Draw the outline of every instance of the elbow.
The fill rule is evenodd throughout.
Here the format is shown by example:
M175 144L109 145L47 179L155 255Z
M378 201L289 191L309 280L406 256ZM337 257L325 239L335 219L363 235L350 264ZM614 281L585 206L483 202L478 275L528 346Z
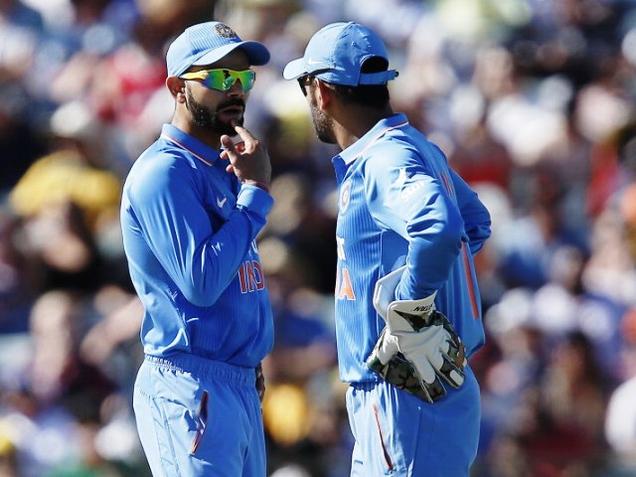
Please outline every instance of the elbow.
M201 286L197 286L195 283L191 283L182 288L182 293L185 299L191 304L198 307L210 307L218 300L218 293L214 290L210 290L211 287Z
M440 243L447 244L449 248L451 248L458 253L461 248L464 234L464 223L459 212L451 209L448 214L446 220L440 223L441 227L438 233L438 239Z
M193 305L199 307L209 307L213 305L216 301L216 297L209 293L205 293L203 290L189 289L182 292L187 301Z
M490 217L489 215L487 220L483 221L481 225L477 228L476 233L476 239L482 243L486 241L491 236L492 232Z
M216 298L212 298L199 295L199 296L195 297L191 301L192 304L198 307L204 308L211 307L216 302Z
M477 223L480 224L480 228L483 230L483 234L487 237L486 238L490 236L491 232L492 220L491 215L487 208L481 203L482 210L478 217Z
M440 214L433 220L411 222L407 226L407 232L413 241L420 243L423 248L427 249L431 248L443 253L458 254L461 248L464 235L464 223L458 209L449 208L444 214Z
M482 223L484 223L482 227L484 231L484 236L485 234L486 238L490 236L492 232L492 221L490 213L486 210L485 211L484 218Z
M207 260L203 252L199 256L203 257L200 261L194 260L185 268L182 278L182 285L181 289L184 296L188 302L197 307L209 307L215 304L223 290L227 284L223 284L222 278L219 275L219 269L213 261Z
M484 235L484 241L491 237L492 233L492 229L490 225L486 226L484 229L483 237Z

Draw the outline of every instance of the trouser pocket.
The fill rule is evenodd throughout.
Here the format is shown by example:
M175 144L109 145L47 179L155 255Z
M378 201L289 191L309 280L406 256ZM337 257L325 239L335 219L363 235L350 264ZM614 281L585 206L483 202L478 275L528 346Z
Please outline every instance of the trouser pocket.
M191 475L191 456L197 457L203 450L201 444L208 425L208 411L209 395L207 391L203 389L198 396L185 402L171 398L149 396L139 392L135 410L139 433L146 455L154 475L169 477L178 477Z
M380 417L380 413L377 405L375 403L372 407L374 421L379 451L378 453L382 459L382 463L387 473L392 473L394 469L393 459L387 447L385 439L385 433L384 433Z
M196 427L195 435L192 441L192 444L190 450L190 455L195 455L197 450L198 449L203 437L203 435L207 427L208 419L208 391L204 390L201 397L199 405L198 413L195 417Z

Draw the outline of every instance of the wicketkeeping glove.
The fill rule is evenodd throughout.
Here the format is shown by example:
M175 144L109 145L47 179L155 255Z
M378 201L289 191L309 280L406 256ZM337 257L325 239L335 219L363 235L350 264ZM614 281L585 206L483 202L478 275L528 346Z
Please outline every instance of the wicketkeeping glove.
M449 320L441 313L435 309L434 302L435 294L419 300L395 300L395 290L405 269L401 267L382 278L376 284L373 302L376 310L387 324L367 361L368 367L381 375L386 381L410 392L429 402L433 402L443 397L446 391L440 377L449 384L458 389L464 382L465 349Z

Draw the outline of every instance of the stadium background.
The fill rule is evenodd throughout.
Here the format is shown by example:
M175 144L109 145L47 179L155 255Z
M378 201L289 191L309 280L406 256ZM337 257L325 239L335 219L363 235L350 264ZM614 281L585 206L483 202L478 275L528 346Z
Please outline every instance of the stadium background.
M298 84L281 80L285 62L300 55L310 35L327 22L349 19L369 24L386 39L393 65L402 73L391 86L392 102L446 151L452 165L477 189L493 215L493 236L477 259L489 343L472 361L482 386L483 420L475 477L624 477L636 475L636 91L636 2L627 0L254 0L215 2L208 0L0 0L0 477L147 476L130 409L131 386L142 355L137 336L141 310L132 293L123 256L117 211L122 181L133 160L155 137L172 112L172 101L164 87L166 43L188 25L213 18L226 21L244 38L261 40L272 50L271 64L257 69L257 82L248 104L246 125L267 142L273 165L276 204L259 242L275 311L276 347L264 365L269 387L264 406L271 474L277 477L347 477L352 443L344 408L344 390L336 372L331 296L334 284L336 191L330 161L334 148L317 143Z

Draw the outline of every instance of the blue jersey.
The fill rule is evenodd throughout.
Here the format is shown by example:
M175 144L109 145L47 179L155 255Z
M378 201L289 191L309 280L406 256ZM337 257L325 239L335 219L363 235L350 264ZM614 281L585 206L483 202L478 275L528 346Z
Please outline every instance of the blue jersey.
M171 125L164 125L161 137L140 156L131 169L124 186L121 209L121 221L124 245L132 281L145 309L141 332L141 338L145 354L164 357L176 352L184 352L239 366L255 367L270 350L273 343L273 325L270 305L255 240L257 234L264 225L273 200L267 192L255 186L241 185L233 174L225 173L226 162L218 158L220 153Z
M407 266L396 292L396 299L421 299L437 291L435 301L437 308L447 316L464 342L469 356L484 343L484 335L478 289L474 270L473 257L490 234L490 216L476 194L449 166L443 153L420 132L411 126L404 115L397 114L381 121L356 142L332 159L339 187L339 209L337 223L338 262L335 295L337 344L341 379L346 382L380 381L380 377L368 370L365 363L386 323L375 311L372 300L375 283L380 278L406 262Z

